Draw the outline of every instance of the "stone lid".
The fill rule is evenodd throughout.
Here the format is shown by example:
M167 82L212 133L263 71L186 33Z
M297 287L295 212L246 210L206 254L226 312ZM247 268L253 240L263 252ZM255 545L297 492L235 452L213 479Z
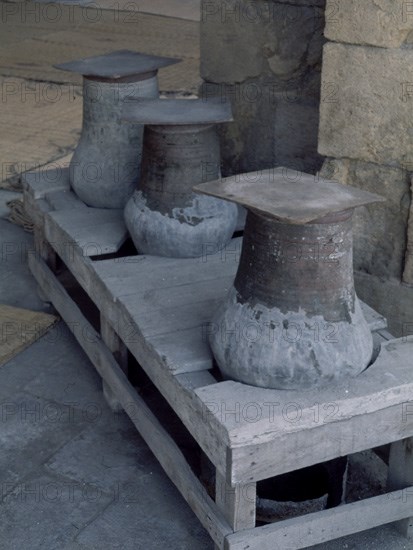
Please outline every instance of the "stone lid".
M125 102L122 111L122 119L127 121L141 124L156 125L175 125L208 124L228 122L233 120L230 103L211 98L207 100L199 99L151 99L133 100Z
M79 73L85 76L98 77L114 79L152 72L164 67L180 62L180 59L155 56L128 50L119 50L107 54L90 57L54 65L55 68L68 71Z
M286 168L281 167L257 172L245 173L197 185L193 188L195 192L202 193L237 203L245 207L274 218L285 223L302 224L313 222L328 215L372 203L385 201L384 197L326 179L320 179L316 176Z

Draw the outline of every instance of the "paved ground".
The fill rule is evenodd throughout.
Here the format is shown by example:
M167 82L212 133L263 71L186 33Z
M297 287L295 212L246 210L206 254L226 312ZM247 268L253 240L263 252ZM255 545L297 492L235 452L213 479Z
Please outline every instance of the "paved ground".
M108 408L102 396L100 379L64 324L60 322L57 327L0 369L0 550L157 550L164 547L174 550L212 550L213 546L198 521L164 474L125 414L114 414ZM47 62L71 58L72 53L88 55L86 45L101 43L102 49L109 24L107 18L101 25L101 29L85 37L85 28L52 25L44 20L29 24L28 16L22 23L21 12L0 29L0 70L3 98L0 146L3 175L17 174L21 168L44 164L70 150L76 142L80 123L80 101L74 86L76 100L62 100L58 103L51 101L42 91L51 79ZM0 195L0 303L46 311L49 307L37 297L35 284L26 266L26 254L33 244L31 236L2 218L8 213L4 203L17 195L3 190ZM187 57L187 67L198 64L195 48L197 1L183 0L182 19L178 18L178 0L154 1L144 0L140 4L142 14L152 9L157 14L139 20L152 28L143 38L155 48L158 39L181 49ZM390 527L358 537L350 537L338 543L320 546L318 550L400 550L408 548L408 544ZM133 35L124 24L122 37L114 42L130 45ZM176 90L177 75L171 75L170 91ZM2 20L12 4L2 2ZM32 86L40 95L22 95ZM72 50L66 51L71 39L77 41ZM68 87L74 83L64 80L56 80ZM121 32L110 32L111 40ZM18 10L23 10L25 3L18 3ZM167 17L173 9L174 20ZM5 337L0 325L0 338ZM100 0L107 7L109 0Z
M152 54L180 58L183 62L159 71L160 92L167 94L194 94L199 88L199 9L199 0L181 0L155 1L150 14L152 0L113 1L103 0L96 2L41 3L23 1L13 2L0 0L0 101L1 105L0 160L2 170L0 182L16 182L20 173L59 158L74 148L79 136L82 109L81 88L81 76L54 69L53 64L121 49L130 49Z

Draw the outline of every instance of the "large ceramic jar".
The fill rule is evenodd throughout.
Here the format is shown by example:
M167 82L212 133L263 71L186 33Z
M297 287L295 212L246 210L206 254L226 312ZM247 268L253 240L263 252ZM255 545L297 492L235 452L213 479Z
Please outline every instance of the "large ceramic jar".
M378 196L329 181L317 181L313 176L302 174L292 183L286 176L287 170L280 168L263 172L255 181L242 175L197 186L197 190L242 204L248 210L240 261L234 284L212 321L209 332L212 351L224 377L260 387L299 390L325 385L361 373L369 364L373 351L372 336L355 292L353 273L352 213L355 207L380 200Z
M174 100L149 100L125 105L123 118L133 123L145 124L141 179L125 210L126 225L139 252L148 254L173 257L194 257L201 256L212 247L221 248L231 239L237 224L238 214L237 206L227 201L194 193L192 187L196 184L220 177L220 151L219 140L216 130L216 124L232 120L230 105L211 101L178 99Z
M142 98L155 98L159 96L157 75L158 69L178 62L174 59L153 56L125 50L61 64L57 68L83 74L83 121L81 135L70 164L70 181L73 189L80 199L90 206L105 208L123 208L135 188L140 172L143 126L122 124L121 117L122 107L125 101Z

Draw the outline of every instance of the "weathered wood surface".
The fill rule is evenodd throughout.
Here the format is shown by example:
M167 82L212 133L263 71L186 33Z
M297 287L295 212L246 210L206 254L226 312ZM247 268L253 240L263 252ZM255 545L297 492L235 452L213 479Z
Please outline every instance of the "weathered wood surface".
M390 450L388 477L388 490L404 489L406 500L413 501L413 437L392 443ZM398 530L413 543L413 514L409 517L406 517L401 521L397 523ZM408 416L413 415L413 402L404 412L403 422L407 420Z
M122 210L118 210L98 209L85 207L86 208L73 208L55 211L50 213L49 217L53 218L57 225L65 232L69 239L67 244L74 243L81 249L84 256L97 256L117 252L128 236L127 230L123 218L123 214Z
M40 169L32 172L28 172L22 175L22 180L24 193L32 197L34 200L44 198L46 194L56 191L70 191L69 168L60 168L48 169Z
M70 241L76 242L86 256L96 256L104 254L117 252L126 239L128 234L123 219L123 212L119 210L108 210L89 208L71 191L69 179L69 168L55 168L57 169L41 170L24 174L23 179L25 204L36 224L42 225L45 214L50 211L57 211L56 215L63 230L69 227Z
M44 199L50 206L52 210L62 210L83 209L87 209L87 206L70 190L61 190L51 191L46 193Z
M413 376L412 367L413 337L386 342L382 347L379 356L374 364L357 377L324 388L302 392L262 389L231 381L220 382L213 386L197 389L196 393L208 409L207 414L210 419L216 418L218 423L224 426L233 447L240 446L249 441L253 431L255 442L265 442L273 438L274 434L286 434L311 429L320 424L335 424L348 418L370 413L393 406L413 401ZM323 408L324 404L330 404L335 406ZM223 404L222 408L217 408L216 404ZM251 404L250 411L244 408ZM240 411L235 414L230 411ZM291 409L288 413L287 406Z
M128 352L126 347L117 334L109 324L101 313L100 318L100 333L102 340L110 351L112 352L116 361L127 377L128 374ZM104 379L102 381L103 393L106 400L111 409L116 412L123 410L122 406L116 397L113 391Z
M216 472L215 500L219 509L234 531L239 531L245 529L250 529L255 527L256 519L256 483L242 484L238 484L234 486L230 486L220 472Z
M180 450L127 379L124 373L106 346L102 342L99 334L95 331L43 261L33 255L29 260L30 268L38 283L50 299L73 333L103 379L112 390L116 398L130 417L132 421L167 474L189 504L203 525L217 545L222 549L225 536L232 531L230 526L223 520L218 508L192 471ZM80 326L87 331L89 338L85 339L74 329Z
M402 439L413 434L413 418L408 417L402 422L403 411L410 405L413 409L413 376L411 366L411 359L413 351L413 338L385 343L375 364L356 378L325 389L302 392L267 390L229 381L194 390L204 411L203 416L229 447L227 458L231 477L226 480L230 483L255 481L334 458Z
M225 544L225 550L298 550L372 528L395 521L413 514L413 499L406 497L407 493L403 491L397 491L391 493L307 515L228 535ZM413 491L413 487L409 487L408 491Z

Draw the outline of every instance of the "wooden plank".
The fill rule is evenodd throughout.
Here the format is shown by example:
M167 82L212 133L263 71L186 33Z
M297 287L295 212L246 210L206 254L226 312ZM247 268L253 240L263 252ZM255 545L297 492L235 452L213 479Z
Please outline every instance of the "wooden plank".
M238 484L234 486L229 486L223 476L217 470L216 475L216 488L215 501L221 512L235 532L245 529L250 529L255 527L256 517L256 483L242 484Z
M45 195L45 199L50 206L52 210L69 210L79 208L85 209L87 206L69 189L65 189L63 190L55 190L51 192L47 192Z
M188 392L192 393L194 389L208 385L216 383L215 379L209 372L205 371L200 372L186 373L182 374L178 374L175 378L180 386Z
M102 339L106 346L113 354L116 361L127 377L128 374L128 354L127 349L116 333L106 320L104 315L100 314L100 332ZM111 409L116 412L123 410L122 405L121 404L108 384L103 379L102 381L103 394L106 400Z
M379 330L383 330L387 328L387 322L386 318L377 312L372 308L364 302L360 302L363 313L366 320L372 333Z
M381 329L377 331L378 335L385 341L393 340L394 338L394 337L388 330L384 329Z
M44 222L44 215L51 210L50 205L43 199L35 199L28 194L29 193L24 192L23 197L24 208L28 213L36 226L42 227Z
M202 335L202 327L209 323L214 313L222 302L224 295L215 300L204 300L183 305L179 307L174 306L151 310L147 303L135 296L131 297L123 297L119 299L119 303L126 302L133 318L135 319L142 333L145 337L149 337L174 332L179 338L179 331L194 328L198 328Z
M388 475L388 490L405 489L406 499L413 500L413 492L409 492L408 487L411 487L413 483L413 438L408 438L391 444L390 453ZM404 519L396 524L399 532L411 541L413 541L413 515ZM413 406L407 411L405 411L405 417L413 412Z
M35 225L33 230L34 242L35 246L34 253L39 254L41 258L43 258L47 264L52 270L56 269L57 262L57 258L56 254L54 250L46 239L44 234L43 227L39 225Z
M218 437L217 433L212 429L205 420L193 393L184 391L179 382L179 377L175 376L166 366L164 358L160 356L149 340L143 337L128 310L125 304L107 301L101 296L97 303L105 312L107 318L114 328L118 325L134 327L133 337L126 340L120 335L130 351L155 385L163 395L195 439L213 463L225 470L226 460L226 450L228 441L223 438Z
M66 210L56 211L50 214L53 219L67 234L70 237L74 240L72 232L77 232L80 228L85 229L99 225L103 223L110 223L123 222L123 211L120 209L105 209L85 207L80 209L72 209L72 211L68 212Z
M251 402L255 404L259 413L252 421L253 410L249 414L227 415L211 406L210 420L214 418L227 430L233 447L251 442L251 432L254 431L254 442L269 441L275 435L292 433L312 429L318 424L335 424L349 418L377 411L395 405L400 405L413 399L413 378L411 364L411 358L413 354L413 337L406 339L401 339L390 341L382 345L380 353L374 364L356 377L347 379L322 389L315 389L304 392L298 392L291 390L275 390L259 388L232 381L221 382L214 387L202 388L196 392L203 404L224 403L227 410L243 409ZM284 409L292 404L296 404L297 415L290 411L291 422L287 421ZM335 404L328 410L322 410L325 404ZM273 403L272 407L264 405Z
M307 515L228 535L225 542L225 550L298 550L373 528L385 524L392 522L413 514L413 499L407 499L405 491L397 491L391 493ZM413 486L409 490L413 493Z
M135 294L143 289L144 293L151 293L155 296L164 289L171 288L168 299L174 299L175 289L179 292L178 287L200 283L215 279L228 278L228 283L234 279L237 268L237 263L233 261L227 261L219 254L208 257L208 261L203 262L202 258L182 259L165 258L150 256L139 256L99 261L95 262L95 269L98 276L106 285L115 298ZM198 292L196 287L192 290L187 287L189 291L189 298ZM188 297L188 292L183 288L179 298ZM173 303L180 303L177 298Z
M374 366L355 378L320 391L294 392L261 389L229 381L194 390L199 399L205 421L225 440L229 440L228 461L232 477L227 481L231 484L263 479L348 454L375 447L413 435L413 421L408 417L402 422L402 411L413 402L413 377L411 371L411 357L413 353L413 339L392 341L382 346L382 351Z
M88 257L84 256L82 250L73 242L71 237L61 228L55 223L54 219L47 215L44 221L44 233L47 240L75 277L77 281L92 299L94 301L95 293L99 293L99 288L93 277L94 273L92 262Z
M227 466L232 475L228 479L228 483L232 484L250 482L254 482L309 466L397 441L413 435L413 422L402 424L401 419L404 404L400 404L374 412L327 424L322 424L312 429L274 436L272 441L264 443L258 441L249 445L244 444L238 447L229 448L227 454ZM215 432L216 428L211 426L211 430Z
M153 272L150 283L146 280L144 284L135 285L132 292L132 288L120 290L120 294L112 294L118 299L123 299L127 298L132 307L138 307L139 302L143 310L162 310L166 308L176 308L206 301L210 301L223 300L233 283L233 274L222 273L221 269L211 270L204 274L204 278L194 277L194 281L190 283L183 282L176 279L169 281L163 269L159 268L157 272ZM142 274L138 273L135 277L141 279ZM159 282L157 277L159 273Z
M24 191L30 195L34 199L44 198L46 194L55 191L70 190L69 172L69 168L58 167L53 169L40 169L33 172L27 172L22 175L22 180Z
M222 518L217 506L209 496L197 477L193 473L180 450L132 386L106 346L102 343L99 336L42 260L32 257L29 261L30 268L37 281L61 315L70 328L81 326L91 338L84 339L73 329L73 333L99 373L112 390L114 394L121 404L167 474L179 490L212 538L222 548L225 536L231 532L231 528Z
M207 370L211 369L213 365L213 359L210 347L205 336L205 329L201 326L180 331L179 333L173 332L150 337L148 340L157 352L163 359L166 366L171 372L175 374Z
M235 276L237 267L234 262L226 262L220 261L219 255L206 264L202 264L199 259L183 260L145 256L140 256L127 258L125 263L120 259L108 260L96 262L94 266L97 275L104 283L112 295L114 300L128 297L129 304L144 314L146 309L153 315L154 308L162 308L169 307L179 309L190 303L200 299L223 299L230 287ZM361 305L371 330L374 331L387 326L385 319L377 314L368 306L362 303ZM161 333L166 332L162 329Z
M67 210L60 210L52 212L49 215L55 222L67 235L69 242L76 243L82 251L84 256L95 256L104 254L117 252L128 236L128 233L123 218L123 210L115 210L91 208L86 207Z

